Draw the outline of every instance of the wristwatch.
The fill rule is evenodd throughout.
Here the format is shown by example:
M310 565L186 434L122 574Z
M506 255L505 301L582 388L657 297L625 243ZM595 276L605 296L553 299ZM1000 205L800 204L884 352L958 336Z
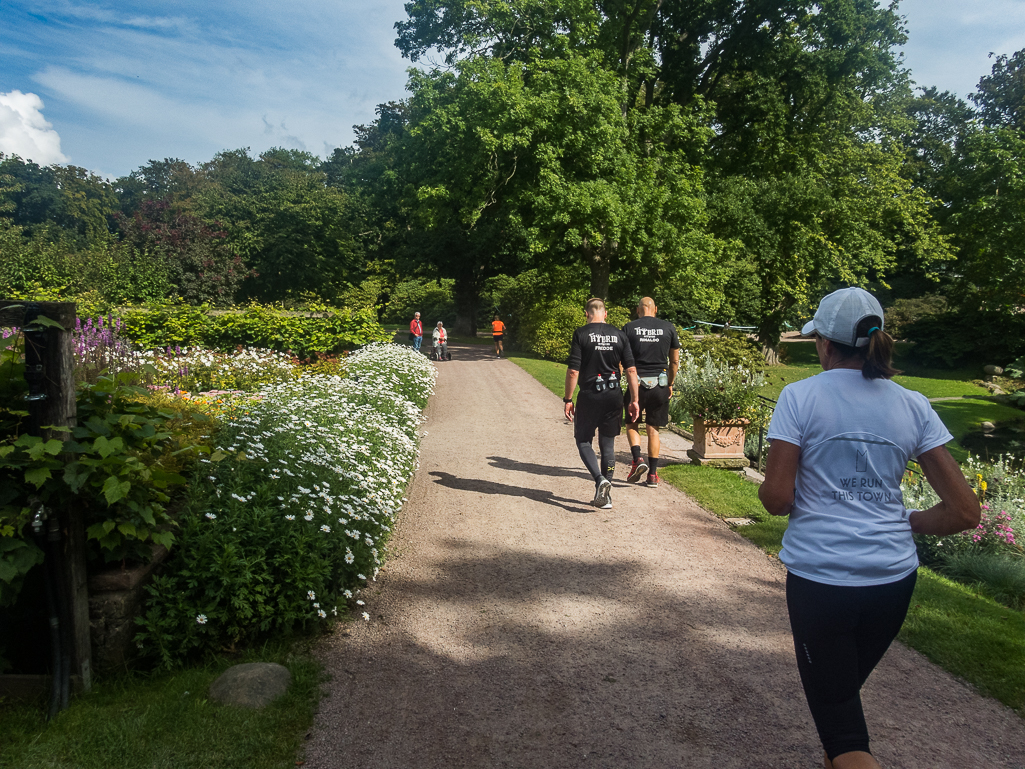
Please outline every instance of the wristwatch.
M573 399L571 398L563 398L563 402L566 403L572 403Z

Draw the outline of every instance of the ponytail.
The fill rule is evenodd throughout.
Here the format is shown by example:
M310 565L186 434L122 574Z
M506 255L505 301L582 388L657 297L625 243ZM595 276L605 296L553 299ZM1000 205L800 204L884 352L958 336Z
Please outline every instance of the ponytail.
M868 343L862 370L863 376L867 379L891 378L900 372L892 366L892 357L894 346L894 341L892 337L880 328L874 327L868 337Z
M894 347L894 339L880 327L882 320L877 317L870 316L859 322L856 331L856 336L859 341L867 338L867 343L862 346L851 346L832 342L844 358L859 357L862 361L862 374L867 379L891 378L901 372L892 366L892 358Z

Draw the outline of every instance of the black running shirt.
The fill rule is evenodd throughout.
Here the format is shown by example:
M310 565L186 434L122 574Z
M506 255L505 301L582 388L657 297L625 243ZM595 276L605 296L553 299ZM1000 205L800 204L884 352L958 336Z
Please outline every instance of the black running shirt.
M629 341L639 376L647 377L656 376L666 370L670 351L681 347L675 325L655 317L643 317L626 324L622 329Z
M619 377L620 363L626 369L635 365L632 351L624 333L614 326L604 323L590 323L576 330L572 338L570 352L567 362L569 368L580 372L579 381L582 390L594 382L600 374L606 381L610 372Z

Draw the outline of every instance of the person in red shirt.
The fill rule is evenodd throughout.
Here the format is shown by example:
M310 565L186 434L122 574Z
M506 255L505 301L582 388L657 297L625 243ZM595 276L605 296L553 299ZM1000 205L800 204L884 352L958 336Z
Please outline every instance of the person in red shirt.
M505 326L504 322L500 320L499 316L496 314L491 324L493 329L493 339L495 346L496 357L501 357L503 350L503 342Z
M414 350L419 351L421 347L423 335L423 326L420 317L420 313L416 312L413 319L410 323L410 333L412 338Z

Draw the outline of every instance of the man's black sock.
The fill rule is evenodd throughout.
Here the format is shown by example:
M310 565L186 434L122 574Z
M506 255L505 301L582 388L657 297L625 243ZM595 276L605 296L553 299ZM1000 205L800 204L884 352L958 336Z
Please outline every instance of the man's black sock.
M659 457L648 457L648 471L649 475L656 475L659 461Z
M640 445L630 447L634 463L640 462L641 457L641 449Z

